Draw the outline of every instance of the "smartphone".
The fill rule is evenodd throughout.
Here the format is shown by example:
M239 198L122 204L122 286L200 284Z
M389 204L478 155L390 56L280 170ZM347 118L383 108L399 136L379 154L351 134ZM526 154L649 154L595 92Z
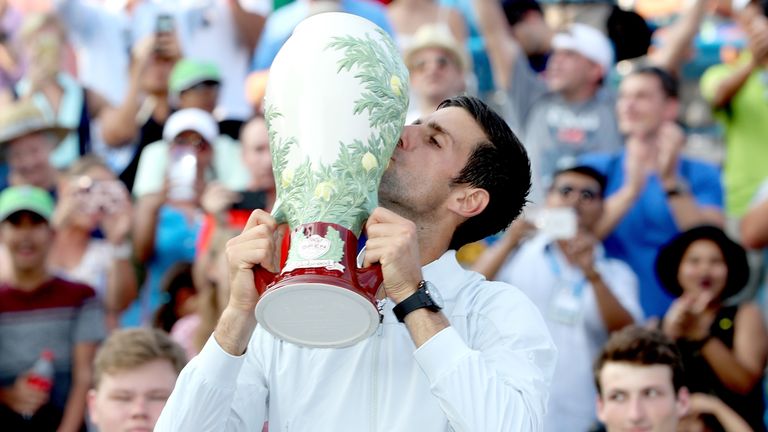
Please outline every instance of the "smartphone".
M197 175L197 157L194 149L185 147L173 146L171 150L171 156L167 174L169 183L168 198L175 201L190 201L194 199L196 195L195 190L195 183Z
M170 33L174 31L175 24L173 16L169 14L160 14L156 16L155 29L155 33Z
M562 208L544 208L538 211L534 219L535 226L542 232L548 235L551 239L562 240L572 239L576 236L578 228L578 222L577 215L574 209L570 207Z
M266 193L263 191L245 191L239 192L241 199L240 201L233 204L231 209L236 210L238 209L243 210L247 210L264 209L266 206Z

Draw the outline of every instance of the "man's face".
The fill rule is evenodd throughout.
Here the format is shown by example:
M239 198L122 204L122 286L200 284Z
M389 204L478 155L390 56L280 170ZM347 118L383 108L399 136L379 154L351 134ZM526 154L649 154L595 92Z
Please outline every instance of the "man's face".
M271 190L275 187L269 143L269 139L265 121L261 119L256 120L251 120L243 129L241 133L241 138L243 161L245 166L253 180L255 188L261 190Z
M400 141L395 149L388 168L383 175L379 190L379 198L383 206L413 220L423 216L436 214L454 189L451 180L457 176L465 165L469 157L479 142L488 140L482 130L469 113L462 108L456 107L448 107L440 109L404 128Z
M607 432L675 432L679 419L687 413L689 400L687 389L682 389L676 393L673 385L671 368L666 365L638 365L621 362L608 362L603 367L599 375L602 391L597 400L597 417L605 424Z
M459 95L465 88L464 74L454 57L447 51L441 48L430 47L421 49L412 55L410 78L414 92L421 97L438 103L447 98Z
M589 176L574 172L566 172L558 175L554 180L546 198L547 207L553 208L572 207L576 212L580 227L591 232L603 213L603 202L600 185L596 180Z
M49 160L52 151L55 145L51 136L45 133L33 133L21 137L11 141L8 147L7 157L11 172L19 179L21 184L36 186L44 189L48 189L52 186L50 177L51 167Z
M88 395L88 407L93 422L98 428L100 432L144 431L148 432L152 431L166 402L172 391L178 375L169 360L163 359L157 359L131 370L118 371L111 374L106 373L102 376L99 388L90 391Z
M180 97L180 109L193 108L198 108L210 113L212 113L216 107L219 95L220 87L218 82L209 80L199 83L192 87L181 92Z
M656 133L664 121L673 120L676 115L676 101L666 96L658 77L647 74L635 74L625 77L620 86L617 104L617 115L620 129L623 134L644 136Z
M551 91L567 93L575 91L594 82L598 81L601 74L600 66L585 57L577 52L571 50L555 49L548 61L546 71L546 77L548 86Z
M44 268L50 244L54 234L47 221L37 214L26 211L20 211L9 216L0 226L2 241L8 249L14 269L18 272L27 272L34 271Z

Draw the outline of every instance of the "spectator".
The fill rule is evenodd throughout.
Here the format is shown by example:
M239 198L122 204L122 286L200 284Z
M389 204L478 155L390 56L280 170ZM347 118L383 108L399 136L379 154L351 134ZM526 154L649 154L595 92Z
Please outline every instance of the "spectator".
M74 77L62 70L62 60L66 39L66 33L61 22L53 14L33 14L26 17L21 29L20 40L21 50L27 65L25 74L15 87L14 91L16 98L34 98L40 108L44 109L60 124L72 131L51 155L51 163L58 168L66 168L79 157L90 152L100 138L98 134L93 133L91 122L110 109L110 103L95 91L85 88Z
M163 331L155 329L127 329L117 331L108 338L98 352L94 364L94 380L93 387L88 394L88 410L93 423L100 432L120 432L126 430L152 430L174 386L176 380L187 360L181 348L168 337Z
M606 211L595 229L597 236L605 239L607 254L628 262L640 279L640 299L646 317L663 317L673 298L663 290L654 276L653 261L660 247L679 232L701 224L722 224L722 190L718 171L714 166L683 157L681 153L686 138L680 127L674 123L679 108L677 82L669 73L655 67L641 68L624 78L620 86L617 107L619 126L626 137L625 149L617 153L584 156L584 163L593 166L607 177Z
M332 11L338 11L360 16L373 22L394 38L394 33L387 17L385 8L380 4L363 0L296 0L276 10L268 16L253 61L251 70L258 70L269 69L277 53L299 23L306 18L317 13Z
M174 65L180 57L180 51L176 37L173 33L164 33L142 40L133 48L129 85L122 105L106 113L101 120L103 137L106 147L94 149L119 176L129 190L133 188L140 156L147 145L162 139L163 126L172 112L168 95L169 76Z
M466 89L466 73L469 69L468 60L464 50L451 35L447 30L435 25L425 25L418 30L409 45L404 54L405 63L409 70L412 96L406 123L411 123L419 118L434 112L439 103L448 98L461 94Z
M740 224L741 240L746 247L755 249L759 249L768 247L768 177L766 177L757 192L753 200L752 206L742 219Z
M59 172L50 162L50 155L56 147L69 132L66 128L59 126L45 115L33 101L21 101L0 110L0 144L8 164L6 174L0 180L0 190L10 185L31 185L55 193Z
M753 432L753 430L746 421L742 418L729 406L715 396L709 394L699 393L693 393L690 397L689 413L684 417L679 420L677 432L715 432L719 431L728 432Z
M137 177L141 182L136 184L133 192L137 199L135 226L133 241L136 258L147 266L148 276L139 298L129 308L123 316L122 324L133 326L150 322L156 310L163 302L160 289L160 280L168 269L178 261L193 261L196 241L203 215L199 202L201 194L213 171L217 173L225 173L227 169L226 162L222 163L221 154L214 146L218 135L218 128L213 116L201 110L191 108L175 112L168 120L164 129L164 140L145 150L140 162Z
M512 35L519 45L522 51L528 59L529 65L534 72L539 73L544 72L552 47L553 32L546 22L542 8L537 0L504 0L501 5Z
M153 326L169 333L178 320L195 312L198 294L197 287L193 281L192 272L192 263L180 261L170 267L163 276L161 283L161 291L166 298L163 305L159 308L155 316Z
M666 335L677 342L683 357L684 366L690 377L685 384L692 391L716 395L740 414L756 432L767 430L763 421L764 403L762 381L768 355L768 336L760 309L753 303L728 306L726 302L745 286L749 278L749 267L744 249L725 235L718 227L702 226L687 231L675 237L660 250L656 262L657 275L664 288L676 298L663 320L662 329Z
M478 271L488 278L503 281L518 287L532 300L544 317L559 353L559 358L550 392L549 404L544 423L544 431L586 431L595 422L591 364L610 333L632 323L641 321L642 315L637 292L637 278L627 265L615 259L606 258L602 246L591 232L603 212L604 176L589 167L577 166L564 169L555 174L553 183L548 190L545 209L573 209L579 227L566 239L559 239L546 230L538 232L530 239L523 239L534 227L524 219L515 221L505 235L485 252L474 266L474 270Z
M659 331L630 326L613 334L603 348L595 363L594 376L598 394L596 405L598 418L603 422L608 432L616 432L628 430L644 430L660 432L675 432L681 418L689 411L690 403L689 391L684 384L683 366L681 357L676 345Z
M458 46L462 49L466 46L467 34L466 25L458 10L441 5L437 0L420 1L408 0L395 0L387 4L387 16L395 32L395 39L402 52L410 49L417 32L424 26L429 25L439 28L441 32L447 33L458 42Z
M136 275L132 261L132 247L130 241L133 212L129 194L125 187L97 156L88 155L75 162L59 184L59 200L54 221L56 236L51 247L49 262L53 273L70 280L87 284L95 289L97 294L105 305L108 328L113 329L117 327L119 315L136 295L137 291ZM102 235L92 236L97 230Z
M16 82L22 75L20 60L16 47L18 33L22 23L22 16L20 12L5 0L0 0L0 106L4 106L12 100L9 90L12 89Z
M763 161L768 160L768 148L764 144L764 137L768 135L768 106L765 102L765 96L768 91L768 85L765 80L765 68L768 63L768 18L759 1L750 1L747 7L738 13L738 23L747 35L748 48L736 61L711 67L700 79L701 93L715 110L716 116L725 128L726 155L724 165L724 182L726 190L726 207L729 215L740 217L744 215L760 184L768 172Z
M91 382L93 357L98 343L105 335L103 310L92 288L55 277L47 270L46 261L54 233L49 223L53 214L54 204L50 195L44 190L30 186L13 186L0 193L0 235L9 252L13 268L13 281L0 285L0 361L0 422L7 430L45 430L78 431L83 427L86 395ZM52 351L54 372L52 389L46 390L29 383L30 369L45 350Z

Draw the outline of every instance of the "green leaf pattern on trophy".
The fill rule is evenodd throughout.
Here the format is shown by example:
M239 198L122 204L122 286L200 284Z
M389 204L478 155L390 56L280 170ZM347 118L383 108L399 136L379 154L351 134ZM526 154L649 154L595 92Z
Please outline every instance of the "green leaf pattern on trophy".
M272 121L281 115L274 106L268 106L265 115L269 130L274 172L281 177L275 179L278 198L273 214L280 221L286 221L293 228L310 221L330 222L346 227L359 236L364 222L378 204L378 184L401 133L408 105L408 73L391 38L378 28L376 38L367 32L364 37L345 36L334 38L325 49L343 50L343 56L338 62L338 72L352 72L365 89L354 103L353 114L360 115L367 112L372 132L365 140L357 139L350 143L340 143L338 158L329 166L306 159L293 167L288 169L288 156L296 141L294 137L278 137L271 125Z

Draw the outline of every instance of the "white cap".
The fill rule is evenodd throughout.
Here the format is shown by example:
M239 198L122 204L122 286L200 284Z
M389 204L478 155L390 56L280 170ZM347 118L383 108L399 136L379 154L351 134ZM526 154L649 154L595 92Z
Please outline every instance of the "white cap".
M601 66L605 75L613 65L614 55L612 45L609 39L600 31L588 25L577 23L571 23L567 29L556 34L553 39L552 45L555 50L570 50L576 52Z
M178 111L172 114L166 121L163 131L163 140L170 142L181 133L185 131L194 131L200 134L209 144L213 145L219 134L219 128L217 122L211 114L203 110L196 108L186 108Z

